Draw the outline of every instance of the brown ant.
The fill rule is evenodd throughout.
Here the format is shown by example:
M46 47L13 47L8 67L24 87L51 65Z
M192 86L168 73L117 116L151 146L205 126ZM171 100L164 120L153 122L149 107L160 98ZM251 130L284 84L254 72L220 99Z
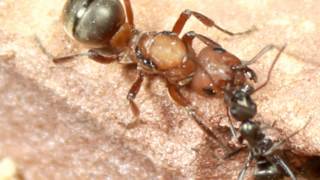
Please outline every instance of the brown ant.
M127 95L133 114L137 117L139 114L139 109L134 102L134 100L139 91L145 76L150 75L158 75L165 79L170 97L179 104L185 107L194 119L203 130L219 142L212 131L203 124L196 114L195 110L187 99L180 93L179 88L183 87L192 83L191 87L197 91L198 85L193 81L199 81L200 87L202 81L197 75L197 69L202 68L200 65L192 47L192 39L197 38L211 47L216 46L215 52L218 56L221 55L222 47L205 36L193 32L185 33L181 39L179 36L187 20L192 16L199 20L203 24L208 27L214 27L230 36L248 34L253 30L237 33L233 33L222 28L214 23L214 21L202 14L194 11L188 10L183 11L180 15L171 31L153 32L143 32L135 28L133 14L130 0L123 0L125 9L125 12L119 0L77 0L79 1L68 0L64 6L63 15L63 21L68 34L80 42L96 47L85 53L76 54L52 59L54 63L62 63L80 56L86 56L100 63L110 63L116 61L122 64L133 64L137 65L137 78L131 87ZM244 81L243 73L252 74L251 80L255 76L252 70L236 63L238 65L233 67L236 73L231 72L231 76L239 76ZM214 55L202 55L211 59Z
M196 62L197 60L193 53L193 48L187 48L191 42L190 37L191 33L187 33L181 39L179 36L186 22L192 15L197 18L200 22L209 27L215 27L221 31L229 35L237 35L249 33L251 30L239 33L232 33L216 25L213 20L200 13L189 10L183 11L173 27L172 31L152 32L142 32L135 28L133 15L130 0L124 0L126 16L121 4L118 0L82 0L76 1L68 0L64 8L63 15L63 19L66 31L73 37L80 42L91 45L98 46L98 48L91 49L86 53L54 58L54 63L61 63L78 56L86 56L100 63L109 63L115 61L124 64L137 64L138 77L131 87L127 96L133 113L138 116L139 110L134 101L134 100L140 89L142 83L146 75L154 74L163 77L166 81L170 96L180 105L187 106L190 104L179 92L178 88L188 84L192 81L198 66ZM192 38L196 37L203 41L207 41L206 37L192 32Z

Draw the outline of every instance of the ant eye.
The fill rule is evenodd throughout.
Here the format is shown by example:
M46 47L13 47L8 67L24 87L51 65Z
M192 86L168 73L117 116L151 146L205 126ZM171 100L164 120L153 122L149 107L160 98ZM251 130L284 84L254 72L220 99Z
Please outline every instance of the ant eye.
M215 51L219 53L224 53L227 51L221 47L215 47L214 46L213 51Z
M143 64L148 67L152 69L156 69L156 65L149 59L143 59Z
M204 93L209 96L215 96L217 94L213 89L212 87L207 87L203 88Z
M142 62L143 65L146 66L151 69L156 69L156 66L150 59L146 58L145 57L142 53L140 49L137 47L136 46L135 51L136 56L140 62Z

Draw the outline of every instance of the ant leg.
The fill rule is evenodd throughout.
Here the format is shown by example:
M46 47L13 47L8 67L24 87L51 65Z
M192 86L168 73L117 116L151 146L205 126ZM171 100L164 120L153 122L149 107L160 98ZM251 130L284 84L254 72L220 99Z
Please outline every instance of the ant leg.
M271 74L274 67L280 56L286 47L286 44L282 46L279 51L271 65L271 66L268 72L267 78L261 85L257 87L253 93L257 92L258 91L267 85L271 78ZM259 53L257 54L259 55ZM259 58L259 56L257 57Z
M114 61L118 58L118 54L108 49L102 48L99 48L95 49L90 49L88 52L76 54L60 57L53 57L50 55L51 56L54 63L58 64L67 62L77 57L80 57L85 56L99 63L105 64L110 63Z
M225 153L224 158L225 159L229 157L230 157L240 151L238 150L240 149L234 150L236 151L231 150L231 148L224 144L215 134L212 130L205 125L199 116L196 111L192 106L187 106L186 109L188 113L198 125L208 136L218 143L219 146L223 149Z
M251 152L250 152L246 160L242 169L239 174L237 179L239 180L243 180L246 172L250 164L253 159Z
M287 174L291 179L292 180L297 180L297 179L294 174L290 169L286 163L282 160L282 158L276 155L273 156L276 161L277 164L280 165Z
M215 42L209 38L200 34L197 33L193 31L190 31L188 32L187 33L183 35L182 40L188 47L188 51L190 49L192 49L192 43L195 37L196 38L197 38L202 42L208 46L212 47L213 48L222 48L218 50L225 51L220 44L219 44Z
M134 100L140 89L143 81L144 77L143 73L140 70L138 73L138 77L135 81L133 85L131 87L127 95L127 100L129 100L129 102L131 110L136 118L137 117L138 117L140 113L140 111L138 107L135 103Z
M188 9L182 12L176 22L172 30L172 32L173 32L179 35L184 27L186 22L191 16L192 15L196 18L207 27L214 27L223 32L231 36L247 34L251 32L256 29L251 29L243 32L235 33L229 31L217 25L213 20L206 16L198 12L192 11Z
M206 37L200 34L195 33L194 31L190 31L183 35L182 40L185 44L187 47L188 54L191 59L196 59L195 56L195 52L193 48L192 47L192 43L194 39L194 38L198 38L199 40L208 46L212 47L214 49L220 51L225 51L221 46L221 45ZM195 61L200 68L202 68L202 69L210 80L213 81L212 77L211 76L205 68L200 64Z
M230 113L228 107L226 107L228 122L230 131L231 131L232 136L234 139L238 139L238 137L235 129L232 123Z
M310 119L302 128L294 132L288 136L284 139L279 142L277 142L264 153L264 156L267 156L273 154L273 153L277 148L278 150L278 147L282 145L289 139L297 134L308 126L311 121Z
M247 61L243 61L242 60L241 65L237 66L235 66L236 69L240 69L252 64L253 64L265 54L274 48L276 48L276 46L272 44L268 44L270 45L267 45L256 54L251 60Z
M188 113L198 125L210 138L214 139L225 152L227 152L226 155L227 153L226 157L233 153L235 153L217 137L213 131L204 124L202 119L199 116L196 111L194 107L192 107L190 102L183 96L177 88L177 87L173 85L168 83L167 85L169 94L172 99L178 104L182 106L186 109Z
M35 39L39 46L39 47L43 53L47 55L50 59L52 59L54 63L58 64L67 62L72 60L77 57L83 57L83 56L91 58L91 59L100 63L109 63L115 61L118 57L118 53L114 50L110 48L99 48L91 49L87 52L69 55L61 57L56 57L49 53L46 49L41 42L41 41L38 36L35 36Z
M184 107L186 107L190 105L191 104L181 93L176 86L169 83L167 83L167 86L170 97L178 104Z
M131 4L130 0L125 0L123 1L125 5L126 14L128 22L133 28L134 26L134 17Z

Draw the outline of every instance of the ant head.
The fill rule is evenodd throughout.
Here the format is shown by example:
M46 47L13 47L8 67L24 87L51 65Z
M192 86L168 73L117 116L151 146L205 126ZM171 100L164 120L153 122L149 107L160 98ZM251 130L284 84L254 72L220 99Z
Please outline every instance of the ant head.
M229 106L229 110L232 117L239 121L244 121L248 120L252 118L256 115L257 111L257 106L255 102L252 99L250 95L254 92L254 88L247 84L242 86L238 89L234 90L230 93L225 93L225 100L226 102Z

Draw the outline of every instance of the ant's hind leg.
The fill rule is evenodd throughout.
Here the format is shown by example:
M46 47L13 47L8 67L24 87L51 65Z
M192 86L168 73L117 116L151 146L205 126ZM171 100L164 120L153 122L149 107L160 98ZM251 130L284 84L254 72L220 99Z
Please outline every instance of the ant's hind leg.
M245 174L250 164L253 159L251 152L249 152L249 154L245 162L243 167L238 176L237 180L243 180L245 176Z
M279 156L275 155L274 157L276 161L277 164L280 165L287 174L291 179L292 180L297 180L297 179L294 174L289 167Z
M186 23L186 22L191 16L192 15L196 18L207 27L214 27L223 32L231 36L237 35L241 35L250 33L256 29L257 28L250 29L246 31L242 32L236 33L231 32L217 25L213 20L206 16L198 12L189 10L187 9L182 12L176 22L172 30L172 32L173 32L179 35L181 32Z

